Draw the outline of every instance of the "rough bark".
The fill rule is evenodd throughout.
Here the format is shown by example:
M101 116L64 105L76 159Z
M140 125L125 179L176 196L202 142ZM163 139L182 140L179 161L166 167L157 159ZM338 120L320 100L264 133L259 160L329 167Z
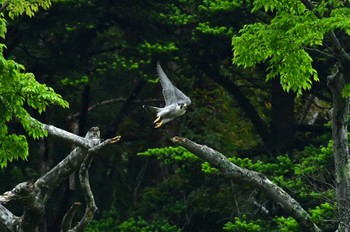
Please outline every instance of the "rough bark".
M350 160L348 144L348 128L347 130L349 111L349 98L343 98L341 93L346 82L343 73L338 72L328 77L328 85L332 93L333 99L332 110L331 108L330 114L332 129L333 148L335 165L336 187L336 191L338 210L339 223L338 230L341 231L350 231Z
M53 168L47 173L36 181L36 185L37 185L42 189L47 189L48 193L52 191L54 186L57 186L61 181L66 179L72 172L78 169L88 151L88 148L82 148L78 147L72 151L70 155L68 156ZM68 132L66 132L69 137L63 138L67 140L71 139L72 142L76 141L77 137L81 139L87 139L91 147L95 146L99 143L100 137L100 133L98 127L93 127L87 134L85 138L78 136Z
M1 228L6 229L9 231L14 231L15 227L16 224L17 226L19 219L20 221L20 217L15 216L15 215L1 204L0 205L0 225L3 227L0 227L1 230Z
M334 31L330 31L325 36L325 44L332 52L332 57L336 59L339 70L327 78L328 86L332 94L332 107L330 114L332 129L332 134L336 182L336 193L338 217L339 222L338 225L338 232L350 232L350 159L348 143L348 128L347 130L349 113L349 98L343 97L342 94L345 84L350 83L349 73L350 71L350 55L347 53ZM315 16L319 18L324 18L319 12L313 10L316 8L312 1L308 0L300 0L309 10L314 12Z
M313 223L309 214L301 207L299 203L286 192L278 186L272 182L264 175L260 173L239 167L231 162L222 154L204 145L198 144L186 138L178 137L173 137L172 141L184 147L202 159L210 163L214 167L219 169L222 174L226 177L244 182L251 185L256 188L263 189L269 197L270 197L282 207L284 211L293 217L300 225L304 231L320 231L316 224Z
M80 121L78 117L73 117L71 114L71 116L67 118L67 120L69 124L70 132L72 132L74 134L81 136L80 131ZM71 173L73 174L70 174L68 183L69 187L69 190L68 190L64 193L70 196L72 194L68 191L75 191L76 189L76 183L75 172ZM71 148L73 151L76 147L76 145L72 144L71 147ZM61 207L65 206L64 205L63 203Z
M90 139L80 137L80 136L73 134L69 132L53 126L51 125L42 124L43 129L48 131L48 134L51 136L57 137L61 139L65 140L80 147L85 148L91 148L94 144L94 142L89 140Z
M93 127L84 138L52 126L42 124L43 128L47 129L48 133L55 136L80 146L75 149L63 160L48 172L44 175L34 182L24 182L19 184L9 191L0 196L0 203L5 203L14 200L19 200L24 206L22 217L17 217L2 205L0 204L0 228L3 227L12 232L34 232L38 231L42 219L45 213L45 209L46 203L52 192L62 181L66 180L71 173L77 170L81 167L81 181L85 198L87 203L86 210L87 216L80 221L85 225L91 221L97 208L94 204L93 197L90 187L88 177L88 169L92 160L93 155L109 144L119 141L120 136L100 142L100 132L97 127ZM73 229L70 231L83 231Z
M90 166L94 156L97 153L90 149L82 164L81 165L79 172L79 177L85 201L86 201L86 205L85 212L82 218L79 222L75 227L67 231L83 232L86 226L90 223L93 218L95 213L98 209L95 203L94 197L90 187L88 170Z

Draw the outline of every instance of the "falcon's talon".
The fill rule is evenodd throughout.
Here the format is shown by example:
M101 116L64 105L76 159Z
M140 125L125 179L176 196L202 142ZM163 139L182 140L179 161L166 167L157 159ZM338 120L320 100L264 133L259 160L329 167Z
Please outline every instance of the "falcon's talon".
M163 124L163 122L161 120L158 124L157 122L154 128L158 128L162 126Z
M154 121L153 124L154 122L154 124L159 122L161 118L160 117L159 115Z

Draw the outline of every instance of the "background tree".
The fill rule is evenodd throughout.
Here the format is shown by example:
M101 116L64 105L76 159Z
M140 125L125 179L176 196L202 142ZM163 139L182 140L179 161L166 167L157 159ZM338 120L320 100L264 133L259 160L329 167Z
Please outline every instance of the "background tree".
M210 146L227 155L231 161L242 167L262 173L289 193L310 215L312 220L323 230L334 231L338 223L324 223L325 220L335 220L334 211L333 165L329 141L329 128L323 124L328 120L327 112L330 107L331 97L324 81L313 83L313 88L296 97L292 91L285 93L279 82L284 79L279 75L269 82L265 82L269 63L260 63L253 68L246 69L232 65L231 39L244 25L258 21L268 26L278 10L265 12L249 1L145 1L60 1L56 0L48 11L38 12L34 18L23 17L10 21L6 38L5 56L24 64L27 70L34 73L38 81L52 87L70 103L69 111L49 108L41 115L31 114L47 124L53 124L83 136L91 126L99 125L102 139L112 137L116 134L123 134L123 143L106 151L91 164L91 184L100 214L89 230L112 231L142 230L185 231L206 230L210 231L275 230L300 231L299 224L263 191L223 178L207 163L203 163L184 149L170 147L169 138L175 135L185 136L196 142ZM63 158L62 154L69 152L73 147L50 138L40 141L30 141L30 156L27 162L14 162L1 172L6 182L0 183L0 190L6 191L24 180L37 179ZM162 97L156 75L155 65L159 60L171 80L192 99L194 104L187 114L158 131L152 128L152 118L142 111L141 105L147 102L162 105ZM66 212L74 202L82 197L80 191L74 190L74 177L68 182L52 193L55 201L49 200L45 217L48 231L57 231ZM314 68L318 70L318 79L325 80L335 62L317 49L302 45L312 55ZM274 31L271 36L284 36L280 31ZM244 49L254 52L250 42ZM325 7L334 8L339 6L324 3ZM306 69L304 73L315 71Z
M337 21L349 11L347 3L336 2L332 4L321 1L315 5L309 1L297 1L293 4L288 6L280 3L276 4L270 1L253 2L253 12L262 9L273 15L267 23L260 22L246 26L241 30L240 35L233 38L234 62L248 67L260 62L267 61L268 71L267 80L279 76L282 87L287 91L293 90L301 95L303 89L310 89L313 81L327 82L329 88L332 94L332 107L330 114L332 129L333 146L335 163L336 185L339 224L338 231L346 231L350 230L349 217L349 178L347 170L349 153L347 131L349 96L346 86L349 61L350 55L346 52L347 48L342 42L348 35L348 25ZM325 65L328 65L328 79L319 80L316 69L312 65L313 60L321 55L324 57ZM314 58L307 52L314 53Z
M47 201L54 189L72 173L76 170L79 170L80 181L86 204L85 213L77 225L73 227L72 222L78 203L74 204L62 220L62 231L83 231L88 223L92 220L94 214L97 210L90 187L88 172L93 156L104 147L109 144L119 141L119 136L101 143L99 130L96 126L88 132L85 138L80 137L63 130L42 123L31 117L28 107L42 113L49 104L57 104L65 108L69 104L64 100L49 87L36 81L33 74L24 72L24 66L4 57L3 50L6 46L1 43L1 82L0 86L1 114L1 132L0 167L6 167L8 163L19 158L26 159L28 155L28 144L25 135L22 135L23 131L34 139L42 138L49 134L68 141L78 146L62 161L35 181L28 181L19 183L11 190L0 196L0 231L38 231L40 227L44 229L43 222ZM11 19L24 13L31 18L40 6L47 9L50 5L49 1L28 2L24 1L6 1L2 6L0 15L2 36L4 39L6 30L5 10ZM17 216L2 204L19 199L23 208L22 216ZM20 124L21 128L16 124Z

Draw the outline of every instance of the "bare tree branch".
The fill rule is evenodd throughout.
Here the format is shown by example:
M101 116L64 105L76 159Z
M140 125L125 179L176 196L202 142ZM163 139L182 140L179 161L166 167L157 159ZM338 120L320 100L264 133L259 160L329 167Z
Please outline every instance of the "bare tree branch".
M239 167L231 162L222 154L204 145L198 144L186 138L180 137L173 137L171 140L187 149L202 159L208 162L213 166L219 169L222 174L226 177L245 182L257 188L264 190L268 196L272 198L276 202L301 225L304 231L320 232L320 229L312 221L310 216L300 205L300 204L281 188L268 179L266 176L260 173Z
M90 165L94 153L95 154L108 145L120 141L120 135L100 143L100 132L98 128L94 127L90 129L85 138L81 137L55 127L47 125L41 123L42 127L48 130L49 134L82 146L75 149L63 160L48 172L44 175L34 182L24 182L19 184L10 191L6 192L2 195L0 195L0 202L6 203L6 202L14 200L20 200L24 206L24 211L22 217L16 217L8 210L0 204L0 225L12 232L19 231L37 231L43 217L47 200L54 189L82 164L83 182L88 184L88 188L84 187L84 191L90 190L87 194L89 198L86 199L88 205L87 210L89 220L84 221L85 224L91 221L93 216L91 209L91 201L94 205L93 197L89 186L88 175L87 171ZM64 221L69 221L70 214L74 217L74 213L70 212Z
M88 170L90 166L93 159L95 153L91 151L90 151L85 158L80 168L79 173L79 177L84 197L86 203L85 212L82 218L78 224L78 225L74 227L71 231L78 232L83 232L86 226L90 223L93 218L95 213L98 209L95 203L93 194L90 187Z
M334 52L336 52L337 56L332 56L341 62L342 64L350 62L350 57L341 44L339 40L333 31L330 31L327 35L327 36L329 39L331 41ZM314 4L309 0L300 0L305 6L308 10L313 11L315 8ZM317 11L313 13L318 17L320 19L324 17Z
M332 60L336 60L336 57L335 57L331 54L327 52L317 49L313 48L304 47L305 50L316 55L320 55L320 56L325 58L328 59Z
M16 224L18 224L18 222L16 222L20 220L20 217L15 216L14 214L1 204L0 205L0 225L1 225L5 226L3 227L10 231L14 231L13 230ZM1 230L1 226L0 228Z
M63 218L61 226L61 232L66 232L70 229L72 225L72 221L78 208L82 205L81 204L80 202L75 202L67 212Z
M106 140L97 146L90 149L89 150L80 168L79 175L81 185L86 203L86 206L84 215L78 224L72 229L68 229L68 222L64 225L66 230L62 230L63 232L67 231L74 232L83 232L86 226L90 223L93 218L95 213L98 209L95 203L92 191L91 190L89 180L88 170L90 166L93 159L94 155L108 144L116 143L120 140L121 136L117 136L113 138Z
M33 183L29 182L22 182L17 185L10 191L5 192L1 197L0 195L1 202L5 203L9 201L16 200L21 200L24 206L24 212L22 216L19 220L14 221L12 226L14 230L9 231L20 231L16 229L21 227L22 231L35 231L39 224L43 214L45 210L45 205L44 203L45 199L41 196L40 191ZM8 220L7 223L11 223Z
M48 131L49 135L53 136L58 137L61 139L68 141L80 147L85 148L90 148L95 145L94 144L91 140L83 138L79 136L69 132L53 126L52 125L48 125L41 123L39 124L42 124L43 129Z
M78 147L72 151L70 155L68 156L53 168L47 173L36 181L36 185L40 187L40 188L49 192L63 180L67 178L69 174L78 169L88 151L87 149ZM81 139L88 140L85 144L95 143L95 147L99 145L100 135L100 130L96 127L92 127L89 131L85 137L86 138L81 137L65 131L62 135L66 139L67 134L73 138L73 141L79 141L76 139L83 140ZM54 132L59 128L55 128ZM50 128L53 128L51 125Z
M350 57L348 53L345 50L341 44L338 38L332 30L329 34L330 40L332 41L333 47L336 53L340 58L339 60L342 64L346 63L347 65L350 61Z

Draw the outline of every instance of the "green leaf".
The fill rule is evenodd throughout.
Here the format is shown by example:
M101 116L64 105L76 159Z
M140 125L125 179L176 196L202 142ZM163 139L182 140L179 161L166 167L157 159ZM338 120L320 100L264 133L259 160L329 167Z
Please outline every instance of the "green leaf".
M62 107L68 107L68 102L64 101L60 95L55 93L53 89L36 81L34 74L26 72L24 66L12 60L4 58L3 53L4 44L0 44L0 76L1 80L0 87L0 160L0 167L6 167L7 163L20 158L25 160L28 155L28 144L25 135L10 133L6 124L15 118L20 123L28 135L36 140L47 136L47 131L44 131L40 124L32 119L25 106L28 106L41 113L46 110L49 105L56 104ZM9 5L6 9L10 18L13 18L23 14L32 17L38 11L40 7L47 9L51 4L49 0L33 0L29 1L23 0L18 0L14 1L9 1ZM2 12L0 15L0 37L4 38L6 31L6 21Z
M240 30L238 35L233 36L232 40L233 54L233 63L246 68L261 63L267 64L267 72L266 81L276 77L280 77L282 86L285 91L293 91L300 95L303 90L309 90L313 82L318 80L317 72L312 66L313 61L310 55L305 51L305 47L312 47L322 45L324 35L327 31L324 22L313 15L313 13L302 9L295 9L292 14L292 8L281 6L277 2L275 5L269 6L278 9L276 15L268 24L256 23L250 25L246 25ZM259 1L266 4L272 1ZM258 4L258 8L262 7ZM297 2L295 6L298 7Z

